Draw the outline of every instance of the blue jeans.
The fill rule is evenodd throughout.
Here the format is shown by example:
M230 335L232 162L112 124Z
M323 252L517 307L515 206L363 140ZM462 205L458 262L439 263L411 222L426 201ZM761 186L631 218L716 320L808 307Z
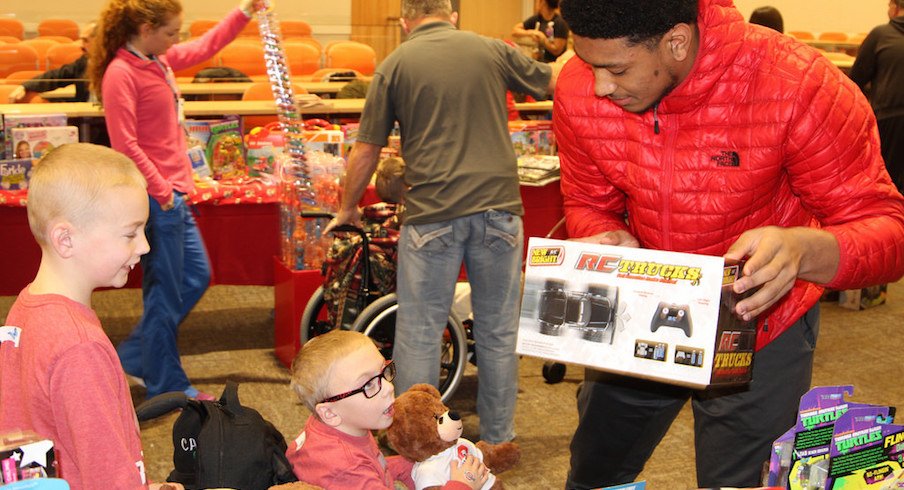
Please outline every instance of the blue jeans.
M148 398L169 391L183 391L191 386L182 366L177 345L178 327L207 289L211 276L208 256L193 216L181 193L175 193L174 208L164 212L155 199L149 197L150 213L146 231L151 251L141 258L143 277L143 316L131 333L116 349L126 373L144 379Z
M515 350L520 300L520 277L523 242L521 217L505 212L490 210L485 212L436 223L402 226L399 244L399 259L397 292L399 301L393 357L399 369L394 384L399 394L417 382L437 384L439 377L441 337L450 311L456 282L464 261L471 289L471 299L474 318L473 332L475 343L479 382L477 409L480 420L480 438L489 443L500 443L514 439L514 413L517 394L518 360Z
M800 397L810 388L814 353L819 327L819 307L818 303L794 324L754 355L753 379L749 385L698 390L600 372L588 369L578 396L578 426L571 442L571 466L566 484L568 490L597 488L633 482L687 400L691 398L694 417L697 486L702 488L723 487L754 487L759 485L763 464L769 458L774 440L795 424Z

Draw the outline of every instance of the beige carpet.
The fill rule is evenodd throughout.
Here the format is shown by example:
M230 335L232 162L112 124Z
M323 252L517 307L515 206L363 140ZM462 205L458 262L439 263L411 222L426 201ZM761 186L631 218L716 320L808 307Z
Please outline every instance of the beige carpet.
M267 287L216 286L210 290L183 326L180 341L186 370L196 385L203 390L218 394L227 378L240 382L240 397L245 404L256 408L290 439L296 437L308 413L297 402L289 389L287 372L273 357L273 288ZM901 361L897 353L904 351L904 338L899 330L904 316L904 286L904 282L890 285L888 304L864 311L847 310L823 302L822 329L817 353L814 384L854 384L855 400L904 406L904 387L901 383ZM579 367L569 366L564 382L546 385L541 374L542 361L523 357L520 369L520 388L516 426L524 456L520 467L501 475L509 489L531 489L562 488L568 466L568 444L576 423L575 392L583 373ZM692 421L689 408L685 408L641 475L652 489L695 488ZM141 298L138 289L95 292L94 305L114 343L122 339L134 324L140 311ZM163 481L171 467L171 428L175 415L142 425L142 430L148 474L156 481ZM474 404L476 379L472 372L449 405L465 415L466 436L473 438L477 431ZM13 298L0 296L0 318L4 318ZM142 388L133 388L136 403L143 398Z

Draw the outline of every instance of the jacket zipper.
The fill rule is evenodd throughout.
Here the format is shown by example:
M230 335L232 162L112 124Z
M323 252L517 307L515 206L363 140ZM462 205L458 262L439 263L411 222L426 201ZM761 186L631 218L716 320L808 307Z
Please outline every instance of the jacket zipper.
M654 130L654 134L658 135L659 133L660 135L660 128L658 116L658 103L656 103L653 108Z
M666 141L664 146L662 155L663 169L663 185L661 197L662 213L662 250L672 250L671 239L671 211L670 198L672 190L674 159L674 148L677 137L677 127L666 134ZM654 134L661 134L658 112L658 104L654 106Z

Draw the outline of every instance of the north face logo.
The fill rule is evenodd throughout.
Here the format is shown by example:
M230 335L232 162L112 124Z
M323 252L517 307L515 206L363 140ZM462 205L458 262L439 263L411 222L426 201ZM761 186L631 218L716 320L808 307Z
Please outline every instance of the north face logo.
M728 167L740 167L740 158L738 153L734 151L723 150L717 155L712 156L711 159L713 161L719 166Z

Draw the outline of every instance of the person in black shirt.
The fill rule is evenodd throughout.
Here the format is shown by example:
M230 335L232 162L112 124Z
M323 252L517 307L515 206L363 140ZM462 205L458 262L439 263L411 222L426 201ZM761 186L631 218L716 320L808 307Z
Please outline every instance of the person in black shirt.
M890 0L888 4L889 23L875 27L866 37L861 45L850 72L850 77L861 89L867 95L877 119L882 153L887 169L899 191L904 192L904 92L902 88L904 84L904 0Z
M93 37L95 23L92 22L84 29L80 38L82 45L83 54L79 58L72 62L55 69L49 70L25 82L9 95L9 103L15 103L26 100L31 95L50 91L73 84L75 85L76 91L75 97L66 101L79 102L85 102L89 100L90 92L88 86L88 81L85 74L88 60L87 51L88 44Z
M536 14L517 24L513 28L512 35L516 37L530 37L536 42L539 49L538 61L553 62L566 50L569 31L568 27L558 10L560 0L538 0L537 5L538 9Z
M750 15L748 23L762 25L770 28L780 33L784 33L784 25L782 16L780 12L777 8L770 6L765 6L755 9Z

